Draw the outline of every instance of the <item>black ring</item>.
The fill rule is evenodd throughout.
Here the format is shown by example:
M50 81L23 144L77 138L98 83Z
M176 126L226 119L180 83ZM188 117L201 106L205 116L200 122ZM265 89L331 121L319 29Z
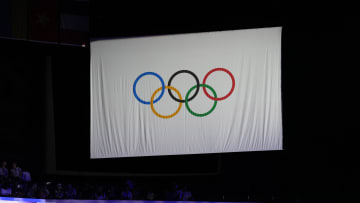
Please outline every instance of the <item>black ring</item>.
M194 95L187 100L190 101L195 98L195 97L198 93L200 88L200 85L198 77L192 72L188 70L181 70L176 72L170 77L170 78L168 82L168 86L171 86L171 82L175 76L181 73L187 73L191 75L195 78L197 85L197 87ZM184 103L185 101L186 100L181 100L175 97L172 93L170 89L168 89L169 94L171 97L173 99L178 102Z

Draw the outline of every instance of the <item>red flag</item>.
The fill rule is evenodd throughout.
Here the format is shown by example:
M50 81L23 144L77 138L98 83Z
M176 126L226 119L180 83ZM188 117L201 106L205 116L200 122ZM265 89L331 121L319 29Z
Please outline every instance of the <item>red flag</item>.
M43 41L50 42L58 43L59 36L58 35L59 20L58 15L58 0L36 0L30 1L29 10L29 40Z

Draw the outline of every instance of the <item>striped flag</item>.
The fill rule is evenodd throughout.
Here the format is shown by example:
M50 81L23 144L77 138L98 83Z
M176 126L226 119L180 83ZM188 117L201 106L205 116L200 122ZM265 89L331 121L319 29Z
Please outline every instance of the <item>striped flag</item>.
M79 45L86 44L89 40L88 41L89 33L89 21L88 6L89 4L87 0L73 0L69 1L65 1L61 2L60 15L60 43L65 44L70 44Z

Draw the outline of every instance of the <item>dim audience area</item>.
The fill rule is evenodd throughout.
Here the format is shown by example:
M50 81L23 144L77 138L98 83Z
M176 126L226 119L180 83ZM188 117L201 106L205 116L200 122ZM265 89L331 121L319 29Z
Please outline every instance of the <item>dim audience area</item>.
M193 196L191 191L188 185L181 185L174 182L170 184L169 182L162 185L158 183L138 183L132 180L127 179L116 184L101 184L93 182L91 183L78 183L57 181L53 182L49 180L46 181L32 180L29 172L20 170L22 169L14 162L10 170L6 167L8 162L4 161L0 170L0 196L5 197L33 198L42 199L82 199L105 200L157 200L180 201L189 201L196 200Z
M207 183L201 183L194 181L185 181L189 178L176 178L171 179L167 178L154 178L155 181L143 180L140 178L122 178L111 181L107 181L90 178L86 180L69 181L69 178L63 178L67 181L61 181L59 177L55 178L54 177L46 179L42 178L36 179L32 179L29 171L23 171L14 161L11 168L7 168L7 162L3 160L0 172L0 197L28 198L44 199L97 200L152 200L175 201L270 201L281 200L288 201L297 200L301 197L284 195L284 196L274 193L257 193L254 191L243 192L239 191L233 194L223 191L214 184L210 185ZM71 178L73 180L78 178Z

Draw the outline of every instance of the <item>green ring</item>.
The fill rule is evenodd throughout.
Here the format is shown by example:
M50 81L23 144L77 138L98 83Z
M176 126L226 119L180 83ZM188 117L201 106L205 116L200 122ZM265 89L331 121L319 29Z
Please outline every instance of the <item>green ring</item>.
M215 108L217 104L217 102L218 101L214 100L214 104L210 110L208 112L201 114L196 113L191 110L188 104L188 98L191 92L196 88L197 88L197 85L196 85L189 89L189 90L186 95L185 100L185 105L187 110L193 115L199 117L203 117L209 115ZM214 98L217 98L217 95L214 89L208 85L206 84L202 84L198 85L201 87L205 87L209 89L210 89L214 96Z

